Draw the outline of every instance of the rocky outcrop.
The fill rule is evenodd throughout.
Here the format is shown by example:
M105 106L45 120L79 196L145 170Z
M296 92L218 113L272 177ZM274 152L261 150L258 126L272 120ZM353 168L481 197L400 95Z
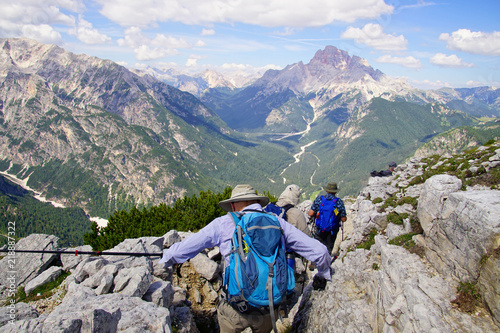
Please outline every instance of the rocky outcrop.
M14 280L14 289L21 285L26 284L48 268L58 257L56 254L46 253L27 253L25 254L17 254L14 256L9 256L3 260L0 260L0 271L6 274L1 274L0 281L0 290L12 284ZM59 239L53 235L33 234L28 237L20 240L16 244L17 249L31 250L52 251L57 250L57 243ZM15 275L15 279L7 280L11 275Z
M354 229L340 245L340 256L332 265L336 272L324 291L307 290L302 296L298 311L294 314L292 331L297 332L500 332L499 318L500 272L498 266L500 254L500 190L482 186L464 187L460 179L452 175L438 174L421 183L414 181L428 170L439 166L428 165L421 158L414 158L399 167L392 177L372 178L353 204L348 207L348 223L352 223ZM462 290L469 286L478 293L470 292L472 309L468 310L461 307ZM444 156L437 164L443 165L452 161ZM467 172L475 169L474 161L470 160ZM484 159L478 159L476 163L484 163Z

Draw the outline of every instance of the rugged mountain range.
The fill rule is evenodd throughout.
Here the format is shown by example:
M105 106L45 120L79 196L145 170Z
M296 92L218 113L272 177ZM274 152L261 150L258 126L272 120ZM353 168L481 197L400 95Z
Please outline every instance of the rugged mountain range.
M28 39L0 39L0 170L15 176L48 198L69 205L79 205L92 215L106 217L113 210L175 201L179 197L196 194L202 190L218 191L238 183L250 183L260 190L279 194L284 184L297 183L311 196L329 181L336 181L342 189L342 195L357 193L372 169L385 167L389 160L402 161L435 136L462 126L475 126L471 140L482 142L500 134L498 123L482 122L449 104L466 105L477 114L483 115L487 107L494 116L499 112L498 89L473 90L419 91L368 66L365 60L332 47L320 50L308 64L298 63L279 71L270 70L252 84L241 87L213 72L206 72L195 80L186 76L184 82L205 83L207 88L199 89L199 99L162 81L167 74L181 83L178 73L163 71L155 77L133 72L110 61L71 53L52 45L44 45Z
M149 67L145 69L136 69L132 71L139 75L150 75L157 79L175 87L183 91L189 92L198 97L204 93L207 89L216 88L222 88L230 91L242 88L252 83L262 76L264 72L257 71L251 73L247 73L243 71L234 71L229 74L224 75L224 74L208 69L196 74L184 73L176 69L170 68L159 68Z
M389 100L403 100L414 103L440 103L476 116L500 116L500 89L487 87L452 89L448 88L426 91L413 88L405 80L392 78L371 67L366 60L349 54L332 46L328 46L323 50L319 50L307 65L300 62L288 66L282 70L269 70L260 79L239 86L231 83L233 78L209 71L190 76L175 72L171 69L165 72L169 76L157 75L155 76L182 90L186 90L198 96L221 116L231 127L241 129L264 128L271 131L279 130L280 126L286 128L287 119L277 119L276 114L281 106L285 107L293 98L303 101L311 107L315 116L319 118L326 113L336 112L338 121L342 122L354 109L365 102L377 97L382 97ZM305 130L307 121L300 120L300 128ZM151 69L147 73L159 73ZM342 118L341 113L348 111Z
M69 205L80 205L93 215L107 217L110 211L129 208L134 205L148 205L163 202L170 203L182 196L195 194L204 189L221 190L231 181L240 181L244 175L252 174L256 182L267 181L269 173L276 173L274 163L258 157L261 148L230 130L219 117L192 95L174 88L149 76L139 76L113 62L83 55L75 55L53 45L44 45L28 39L0 39L0 56L0 169L16 176L48 198ZM268 147L273 156L280 156L284 161L292 159L284 150ZM253 159L259 160L259 166L244 163Z

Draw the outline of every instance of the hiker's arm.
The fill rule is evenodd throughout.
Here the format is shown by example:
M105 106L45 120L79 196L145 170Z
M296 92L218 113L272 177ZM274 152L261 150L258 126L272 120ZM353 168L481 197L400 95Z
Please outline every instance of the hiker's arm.
M216 229L218 226L216 219L204 228L180 242L173 244L170 248L163 251L163 256L159 263L163 264L167 267L177 263L182 263L194 257L201 251L207 248L210 248L219 245L219 239Z
M346 220L346 216L347 214L344 203L340 197L337 202L337 208L339 212L341 219L342 222L345 222Z
M310 217L314 217L319 210L319 208L321 201L321 196L317 196L313 202L313 203L311 206L309 211L308 212L308 216Z
M308 236L287 222L282 223L282 225L284 232L286 244L287 247L308 260L315 263L318 270L318 274L327 280L331 280L330 265L331 261L331 257L325 245L313 238Z

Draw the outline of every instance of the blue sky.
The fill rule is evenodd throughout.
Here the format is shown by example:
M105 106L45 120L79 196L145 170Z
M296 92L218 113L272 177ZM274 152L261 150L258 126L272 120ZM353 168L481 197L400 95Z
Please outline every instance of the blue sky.
M209 68L225 73L232 71L262 71L268 68L280 69L300 61L308 63L317 51L331 45L367 60L371 66L393 77L405 77L412 86L426 89L448 87L500 86L500 0L454 1L400 0L194 0L105 0L89 1L67 0L0 0L0 37L29 37L44 43L56 44L70 51L112 60L131 68L152 67L165 68L174 67L193 73Z

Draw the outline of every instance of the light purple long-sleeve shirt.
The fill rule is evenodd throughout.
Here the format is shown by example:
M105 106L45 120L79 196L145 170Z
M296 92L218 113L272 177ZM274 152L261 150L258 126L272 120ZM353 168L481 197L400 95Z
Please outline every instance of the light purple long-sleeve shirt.
M229 254L231 250L231 241L234 231L235 225L229 213L224 216L217 218L196 233L185 239L181 242L176 243L168 249L164 250L162 258L159 263L164 263L167 267L177 263L182 263L192 258L204 249L218 246L222 255L224 256L226 268L229 264ZM325 245L315 239L308 236L283 219L278 217L284 236L286 247L303 257L315 263L317 267L319 275L328 280L331 280L330 266L331 258ZM256 203L246 207L242 210L262 210L261 205Z

